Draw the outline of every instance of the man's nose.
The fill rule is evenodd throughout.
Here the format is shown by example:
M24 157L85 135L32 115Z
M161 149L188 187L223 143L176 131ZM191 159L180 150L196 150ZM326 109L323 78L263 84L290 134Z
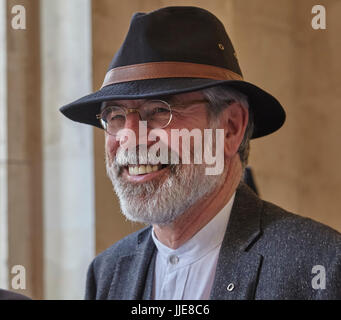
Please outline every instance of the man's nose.
M125 122L123 135L120 138L120 145L124 144L128 142L129 142L129 147L135 147L140 144L145 144L149 145L153 142L148 142L148 130L146 121L142 121L139 112L134 110L130 110L126 116L126 120ZM130 136L128 135L132 132L135 134L136 141ZM135 141L134 145L131 144L134 143Z
M134 132L138 132L139 128L139 121L141 121L141 118L139 112L135 109L128 109L126 116L126 118L124 128L127 129L133 130Z

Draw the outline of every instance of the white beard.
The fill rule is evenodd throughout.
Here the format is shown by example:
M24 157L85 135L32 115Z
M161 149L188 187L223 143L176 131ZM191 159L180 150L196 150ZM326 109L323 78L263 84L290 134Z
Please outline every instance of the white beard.
M122 178L122 167L120 166L131 162L135 155L128 155L119 150L111 164L107 154L106 159L106 165L107 173L112 182L115 191L119 199L122 212L126 218L132 221L148 224L165 225L170 224L187 210L195 203L211 193L224 179L225 174L219 175L205 175L205 164L185 164L169 165L166 179L162 182L157 179L143 183L135 184L129 182Z

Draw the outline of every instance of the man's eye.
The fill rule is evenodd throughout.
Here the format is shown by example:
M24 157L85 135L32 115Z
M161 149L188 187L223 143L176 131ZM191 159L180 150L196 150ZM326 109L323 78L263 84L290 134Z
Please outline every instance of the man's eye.
M166 108L160 107L156 107L158 108L153 109L152 114L163 113L167 112L168 114L169 110Z
M121 114L113 114L109 115L106 119L107 119L107 122L114 121L120 121L124 119L124 116Z

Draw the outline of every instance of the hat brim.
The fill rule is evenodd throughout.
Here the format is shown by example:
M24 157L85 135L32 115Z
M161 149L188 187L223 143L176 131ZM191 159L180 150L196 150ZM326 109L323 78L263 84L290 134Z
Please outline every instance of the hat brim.
M225 84L241 92L247 96L249 104L253 111L254 117L254 130L252 139L264 136L272 133L279 129L283 124L286 116L284 110L278 100L268 93L260 88L248 82L235 80L218 80L191 78L165 78L161 79L154 79L134 81L115 84L104 87L97 91L60 108L60 111L71 120L103 128L96 116L100 111L101 105L103 101L118 100L126 100L143 99L184 93L203 89L218 85Z

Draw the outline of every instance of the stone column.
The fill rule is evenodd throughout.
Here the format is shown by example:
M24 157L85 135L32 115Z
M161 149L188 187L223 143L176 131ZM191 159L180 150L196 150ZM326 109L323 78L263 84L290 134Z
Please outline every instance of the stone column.
M84 295L85 281L87 268L94 256L94 198L92 133L93 129L89 126L73 122L62 115L59 111L60 107L90 92L91 84L91 0L45 0L41 2L42 68L42 102L44 173L44 239L45 285L46 299L82 299Z
M26 289L17 291L36 299L43 298L43 244L42 221L42 154L41 131L40 70L39 8L40 4L39 0L25 1L7 0L7 7L7 151L8 163L7 172L8 241L8 262L9 270L16 265L22 265L26 270ZM24 5L26 12L26 29L12 29L11 24L12 17L11 10L14 5Z
M340 59L341 53L341 40L340 36L341 24L340 16L341 10L341 2L337 0L331 0L318 2L311 0L295 1L297 21L296 26L297 32L294 67L296 71L297 86L295 91L296 101L290 110L290 116L291 122L295 122L296 128L296 134L294 147L296 156L296 188L299 199L297 205L297 211L316 220L320 221L341 231L341 218L340 214L341 206L340 194L341 184L341 173L340 169L341 157L340 143L341 129L340 123L341 115L340 103L341 99L341 63ZM317 14L311 14L312 8L317 4L324 5L326 12L326 29L313 29L311 25L312 18Z
M339 57L341 53L341 42L338 33L341 27L339 16L341 4L338 0L323 1L326 10L327 26L326 30L314 30L310 24L313 18L312 9L317 3L313 0L294 1L280 0L274 2L263 0L247 1L236 1L236 31L237 47L246 80L256 83L270 92L281 101L287 113L286 123L278 132L268 137L254 140L251 145L251 160L262 197L300 215L307 216L324 223L336 229L341 230L339 191L341 186L341 174L339 168L341 153L339 148L340 126L340 75L341 65Z
M297 151L295 145L296 137L296 121L291 116L291 111L294 107L296 99L296 86L297 80L294 62L296 58L295 45L298 36L295 13L297 1L279 0L275 2L264 0L253 1L248 0L244 1L235 1L235 42L236 50L245 80L255 84L273 95L281 102L287 113L287 120L283 128L271 135L257 139L251 141L250 164L253 169L261 197L277 204L289 210L296 210L299 197L297 190Z
M0 78L0 288L8 288L8 245L7 222L7 84L6 77L7 79L6 64L7 60L6 53L7 55L6 34L6 0L0 0Z

